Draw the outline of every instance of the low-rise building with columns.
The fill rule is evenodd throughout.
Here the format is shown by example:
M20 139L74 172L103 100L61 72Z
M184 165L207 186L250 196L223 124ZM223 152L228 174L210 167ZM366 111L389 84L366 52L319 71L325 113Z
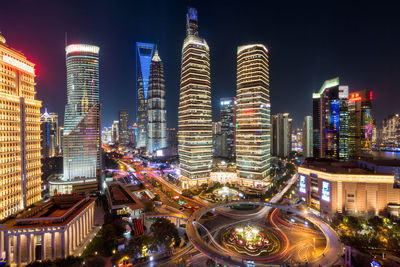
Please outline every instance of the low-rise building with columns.
M53 196L49 201L37 203L34 207L27 210L13 219L11 219L0 225L0 258L5 258L8 264L12 266L22 266L30 262L37 260L63 258L73 254L79 247L94 227L94 210L96 198L90 197L86 194L69 194L65 195Z

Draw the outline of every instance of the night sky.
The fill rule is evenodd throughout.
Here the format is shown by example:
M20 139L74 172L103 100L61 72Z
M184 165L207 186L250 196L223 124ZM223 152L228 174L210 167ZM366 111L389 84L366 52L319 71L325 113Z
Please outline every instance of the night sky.
M399 112L400 90L399 86L400 68L400 25L399 6L381 2L379 6L363 0L351 3L336 1L204 1L150 1L62 0L2 0L0 4L0 29L11 47L23 52L36 66L37 97L50 112L58 112L63 119L66 96L65 31L68 36L68 43L88 43L100 46L100 97L102 105L102 126L110 126L113 120L118 120L118 109L129 109L131 124L134 120L135 104L135 42L153 42L157 44L165 67L167 98L167 120L169 128L177 126L177 113L179 90L181 51L185 33L185 17L187 5L198 9L200 36L206 39L210 47L211 58L213 113L214 120L219 118L218 102L220 97L234 96L236 89L236 47L248 43L261 42L270 49L270 72L272 113L289 112L294 120L294 127L300 127L304 116L312 113L312 93L318 91L324 80L339 76L342 84L350 85L350 92L365 89L374 91L374 115L379 125L387 115Z

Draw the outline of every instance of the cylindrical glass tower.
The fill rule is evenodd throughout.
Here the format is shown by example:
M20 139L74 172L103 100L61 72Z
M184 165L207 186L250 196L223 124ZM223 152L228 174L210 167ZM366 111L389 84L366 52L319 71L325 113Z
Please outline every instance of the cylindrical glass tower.
M71 180L77 177L96 177L97 170L101 169L100 150L100 115L99 92L99 47L85 44L73 44L66 47L67 83L67 104L65 108L64 129L63 154L64 172L64 180Z

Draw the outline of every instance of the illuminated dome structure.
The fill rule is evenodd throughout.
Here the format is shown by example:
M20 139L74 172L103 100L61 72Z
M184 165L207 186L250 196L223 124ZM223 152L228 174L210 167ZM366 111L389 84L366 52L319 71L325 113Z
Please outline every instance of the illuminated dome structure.
M0 42L1 44L5 44L6 43L6 39L5 38L0 31Z

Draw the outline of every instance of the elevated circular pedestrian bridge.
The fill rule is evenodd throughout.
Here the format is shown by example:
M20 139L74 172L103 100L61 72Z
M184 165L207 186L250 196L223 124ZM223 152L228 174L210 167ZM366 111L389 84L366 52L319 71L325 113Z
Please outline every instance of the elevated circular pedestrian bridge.
M273 203L256 200L240 200L231 202L219 203L213 203L201 208L192 214L188 219L186 226L187 235L193 246L204 254L218 263L226 264L232 266L247 266L247 262L251 262L258 266L267 266L273 264L282 264L287 251L290 250L289 240L285 240L286 236L276 225L272 225L278 231L281 236L281 251L273 255L266 257L252 257L245 255L239 255L228 250L220 244L220 242L215 240L210 232L213 229L208 229L198 221L207 213L210 212L215 212L233 219L238 219L240 223L264 220L267 215L274 209L272 213L277 211L275 209L288 212L296 215L311 223L321 231L326 240L326 245L321 255L312 259L307 266L330 266L335 263L342 252L342 245L333 229L319 218L311 214L306 214L293 206L277 204ZM232 214L220 212L218 209L222 207L229 207L242 204L262 206L263 208L259 211L248 214ZM205 231L211 242L207 243L200 235L199 230ZM234 226L234 223L229 224Z

